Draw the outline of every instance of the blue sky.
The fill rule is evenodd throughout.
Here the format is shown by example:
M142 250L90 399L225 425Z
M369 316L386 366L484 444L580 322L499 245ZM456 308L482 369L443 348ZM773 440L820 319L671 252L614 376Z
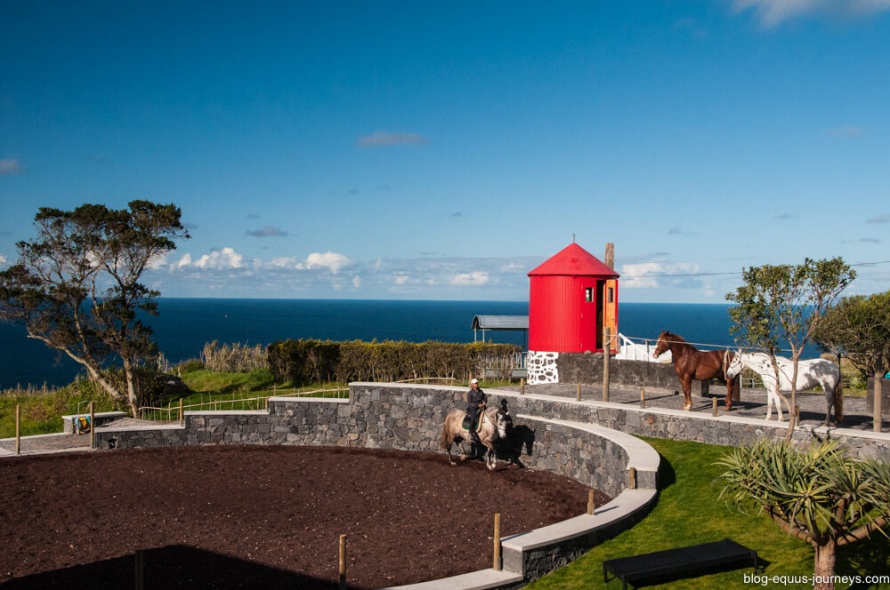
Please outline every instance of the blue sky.
M33 237L33 217L40 206L70 209L89 201L119 207L136 198L179 205L192 237L144 277L166 296L400 299L527 300L529 271L574 240L601 259L606 242L614 242L622 302L719 302L740 283L741 268L841 256L860 273L847 294L886 291L890 278L890 0L672 0L548 2L308 2L0 0L0 269L16 261L16 241Z

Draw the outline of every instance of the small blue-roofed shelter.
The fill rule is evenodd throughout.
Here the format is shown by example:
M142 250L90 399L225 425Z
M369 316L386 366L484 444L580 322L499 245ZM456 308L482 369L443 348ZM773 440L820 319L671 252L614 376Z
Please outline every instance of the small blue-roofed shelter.
M527 315L475 315L473 321L472 326L474 333L474 342L478 341L477 334L481 331L481 340L485 342L485 335L486 331L523 331L523 349L527 348L527 337L528 333L529 319Z

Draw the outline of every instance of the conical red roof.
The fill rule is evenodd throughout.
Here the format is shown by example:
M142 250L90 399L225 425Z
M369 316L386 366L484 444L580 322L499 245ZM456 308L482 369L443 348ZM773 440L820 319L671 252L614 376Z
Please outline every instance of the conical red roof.
M528 276L555 275L564 276L599 276L607 278L617 278L621 276L598 259L575 243L572 243L549 259L528 273Z

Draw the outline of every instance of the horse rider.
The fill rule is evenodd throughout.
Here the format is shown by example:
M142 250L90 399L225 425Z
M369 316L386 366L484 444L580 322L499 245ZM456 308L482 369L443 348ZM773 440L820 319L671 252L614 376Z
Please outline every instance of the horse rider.
M467 408L466 413L469 420L469 431L474 447L474 456L476 453L476 446L483 446L476 430L478 417L481 412L484 412L487 402L487 396L479 386L478 379L471 379L471 387L467 394Z

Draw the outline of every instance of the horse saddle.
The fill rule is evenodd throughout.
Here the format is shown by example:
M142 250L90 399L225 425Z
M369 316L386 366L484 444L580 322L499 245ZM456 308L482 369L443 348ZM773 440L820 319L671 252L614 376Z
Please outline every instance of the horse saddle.
M465 415L462 424L462 428L469 431L472 425L473 419L471 415ZM481 432L483 422L485 418L483 417L485 416L484 412L480 412L479 417L476 424L476 432Z

